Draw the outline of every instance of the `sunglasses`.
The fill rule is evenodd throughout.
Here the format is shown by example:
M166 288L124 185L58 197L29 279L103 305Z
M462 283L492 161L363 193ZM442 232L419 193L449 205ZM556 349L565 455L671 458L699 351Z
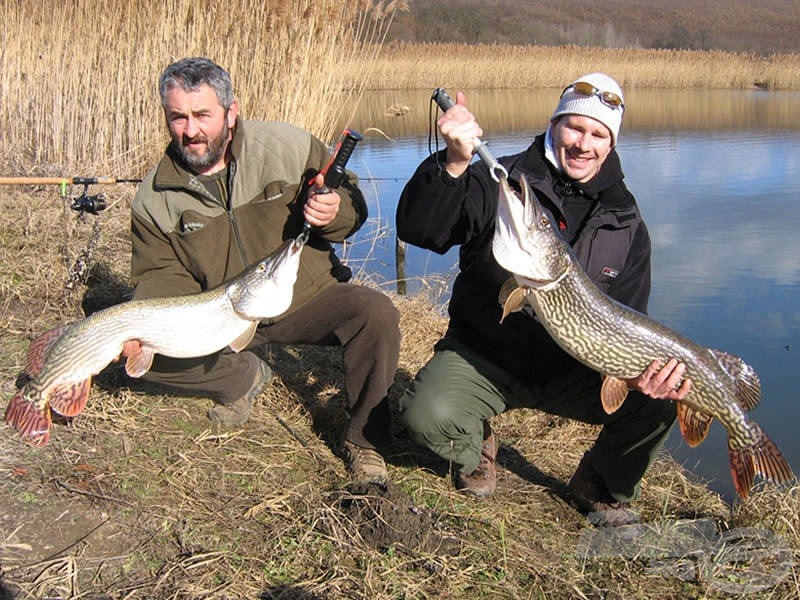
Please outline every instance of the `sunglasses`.
M621 97L615 93L608 91L602 91L590 83L580 81L567 86L562 93L562 97L570 88L576 94L589 97L596 96L605 104L613 108L620 108L622 111L625 108Z

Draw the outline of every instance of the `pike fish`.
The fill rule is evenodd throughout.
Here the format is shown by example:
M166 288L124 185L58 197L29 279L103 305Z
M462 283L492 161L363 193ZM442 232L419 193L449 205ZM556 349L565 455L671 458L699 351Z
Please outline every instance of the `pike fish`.
M536 317L560 347L580 362L604 376L600 397L604 410L610 415L622 405L629 391L624 380L635 378L654 360L664 363L672 357L686 364L686 376L693 381L688 395L677 403L677 415L681 432L689 445L695 447L705 439L713 419L717 419L727 430L730 468L736 491L743 499L748 497L756 474L776 483L787 483L795 478L790 466L770 438L747 414L760 402L760 381L754 369L740 358L722 351L704 347L648 317L610 298L595 285L575 259L571 249L556 232L550 219L523 179L521 199L511 188L507 180L501 179L492 250L496 261L514 276L501 291L503 317L530 304Z
M137 340L142 346L126 356L125 369L129 376L139 378L150 369L155 353L178 358L205 356L229 346L236 353L245 348L254 336L259 321L277 316L290 307L303 245L302 241L289 240L273 253L230 280L212 289L191 295L133 300L101 310L84 319L49 330L31 342L26 358L25 372L31 378L12 398L5 412L5 421L33 446L42 446L50 440L51 410L65 417L74 417L82 412L88 400L92 377L121 356L125 342Z

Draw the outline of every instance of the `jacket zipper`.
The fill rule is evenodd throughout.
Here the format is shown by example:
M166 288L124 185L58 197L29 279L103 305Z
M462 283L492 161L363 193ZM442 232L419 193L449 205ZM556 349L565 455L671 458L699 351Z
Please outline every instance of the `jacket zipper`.
M231 159L228 166L227 182L228 194L227 205L226 210L234 239L241 256L243 268L247 268L250 263L247 256L241 237L237 222L234 216L233 207L233 186L234 178L237 168L237 163L235 159Z

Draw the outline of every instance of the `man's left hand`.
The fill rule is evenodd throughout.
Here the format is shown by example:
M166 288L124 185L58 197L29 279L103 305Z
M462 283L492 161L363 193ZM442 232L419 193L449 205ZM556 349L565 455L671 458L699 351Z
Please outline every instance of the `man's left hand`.
M637 377L627 381L629 388L637 390L655 399L680 400L687 395L691 387L691 380L684 377L686 369L685 364L671 358L664 365L659 361L654 361Z

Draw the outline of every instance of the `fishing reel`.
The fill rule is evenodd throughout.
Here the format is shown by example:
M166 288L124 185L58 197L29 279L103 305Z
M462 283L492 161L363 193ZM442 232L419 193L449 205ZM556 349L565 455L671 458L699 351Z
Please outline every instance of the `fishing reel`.
M107 208L107 199L106 195L101 193L92 195L88 194L89 183L84 183L83 190L79 197L74 198L70 208L76 211L83 215L87 213L94 215Z

